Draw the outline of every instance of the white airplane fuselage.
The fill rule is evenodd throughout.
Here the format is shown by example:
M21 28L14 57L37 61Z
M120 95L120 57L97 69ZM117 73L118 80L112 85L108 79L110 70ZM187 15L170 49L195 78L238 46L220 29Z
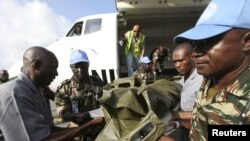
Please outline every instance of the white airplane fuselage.
M55 90L64 80L72 77L72 73L69 64L69 56L72 49L81 49L87 53L90 61L89 71L90 75L99 75L105 83L108 83L115 79L126 75L126 63L124 53L124 49L118 45L118 40L124 35L126 31L131 30L134 24L141 24L141 32L146 35L145 50L145 55L149 55L152 50L160 45L166 45L169 51L169 56L165 63L165 69L173 69L171 58L171 52L175 45L173 41L174 36L191 27L194 26L197 19L209 1L210 0L205 0L201 3L191 0L183 0L173 1L173 3L169 3L166 1L144 0L146 1L126 0L117 0L117 5L118 13L112 13L102 14L87 16L76 20L69 32L64 37L60 38L55 42L48 46L46 48L54 53L59 60L58 75L51 85L52 90ZM19 61L8 70L11 77L18 75L20 73L20 69L22 65L22 61ZM80 35L74 35L74 29L80 25L81 29Z

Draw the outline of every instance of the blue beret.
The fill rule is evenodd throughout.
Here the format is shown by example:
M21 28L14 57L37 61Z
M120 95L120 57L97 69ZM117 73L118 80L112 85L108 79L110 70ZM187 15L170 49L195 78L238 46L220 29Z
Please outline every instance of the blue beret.
M70 64L75 64L79 62L85 62L89 63L90 62L87 55L84 51L77 49L79 50L73 50L70 55Z

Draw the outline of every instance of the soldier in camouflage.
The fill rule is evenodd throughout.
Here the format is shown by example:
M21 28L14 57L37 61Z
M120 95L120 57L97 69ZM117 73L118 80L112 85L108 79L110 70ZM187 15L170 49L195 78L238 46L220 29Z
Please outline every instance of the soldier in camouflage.
M162 72L164 69L164 62L168 54L167 51L166 47L162 46L159 46L150 53L150 60L152 60L152 66L153 72L154 70L156 73L157 63L159 64L159 73L163 73Z
M152 64L150 60L146 55L145 57L143 57L140 61L140 68L136 71L134 72L133 76L135 79L136 83L139 83L140 85L144 83L148 83L154 81L155 77L154 79L154 75L152 71Z
M98 77L93 76L89 76L88 70L89 66L89 60L86 53L80 50L75 50L71 52L70 57L70 67L73 73L72 79L68 79L63 82L62 83L58 88L56 92L55 98L55 102L57 106L57 109L61 109L59 111L59 115L61 116L64 121L73 121L73 122L78 124L82 124L90 120L91 119L89 114L88 111L96 109L100 107L98 100L102 95L103 91L102 92L103 81Z
M244 124L250 124L250 112L248 102L250 102L250 24L250 19L249 14L250 4L250 0L231 0L227 1L227 7L224 7L225 3L220 0L212 0L202 15L195 27L179 35L175 38L175 42L178 43L188 41L193 44L194 50L192 57L198 72L206 78L202 83L200 91L196 100L193 112L192 125L190 133L190 137L191 141L204 141L208 140L208 125L221 125ZM230 22L225 22L226 19L230 19Z

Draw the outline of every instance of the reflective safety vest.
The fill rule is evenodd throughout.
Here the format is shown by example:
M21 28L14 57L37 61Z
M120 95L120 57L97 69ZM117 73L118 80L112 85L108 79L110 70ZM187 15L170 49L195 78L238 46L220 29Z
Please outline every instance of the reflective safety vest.
M130 50L133 44L133 52L135 57L138 57L140 54L142 47L143 42L144 44L145 39L145 35L144 35L141 33L140 32L139 38L135 44L131 43L134 41L132 41L133 37L133 33L135 32L132 31L128 31L126 34L127 40L125 46L125 55L128 55L128 53Z

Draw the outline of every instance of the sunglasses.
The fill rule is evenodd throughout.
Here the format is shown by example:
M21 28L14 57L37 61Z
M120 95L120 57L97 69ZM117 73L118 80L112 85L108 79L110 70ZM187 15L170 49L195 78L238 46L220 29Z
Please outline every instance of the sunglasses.
M200 49L204 50L208 50L210 49L220 41L224 36L227 32L225 32L223 33L218 35L202 40L196 40L190 41L190 44L193 46L194 50L202 50Z

